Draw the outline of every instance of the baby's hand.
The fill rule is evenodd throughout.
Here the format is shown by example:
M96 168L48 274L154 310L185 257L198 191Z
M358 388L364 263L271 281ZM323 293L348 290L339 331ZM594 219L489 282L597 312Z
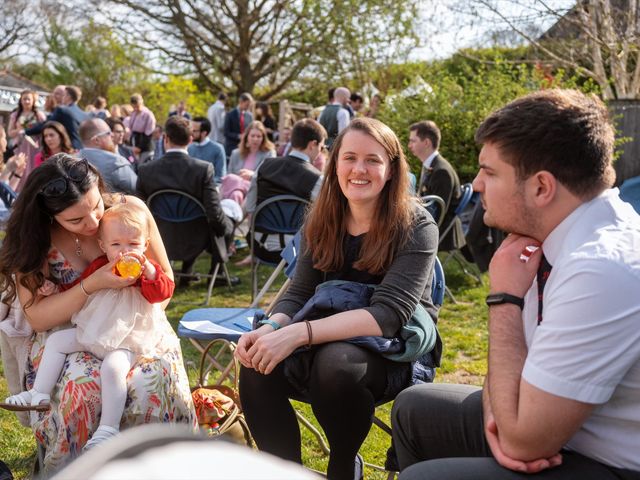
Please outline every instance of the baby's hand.
M157 271L155 267L149 260L145 258L144 260L145 260L142 267L142 276L147 280L151 281L155 281L157 277Z
M49 296L55 293L58 293L58 288L56 284L49 280L45 280L44 284L38 289L38 294L41 295L45 296Z

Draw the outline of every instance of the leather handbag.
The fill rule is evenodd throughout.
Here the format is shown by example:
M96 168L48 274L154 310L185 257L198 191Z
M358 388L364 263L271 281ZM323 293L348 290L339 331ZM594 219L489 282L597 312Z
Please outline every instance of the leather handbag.
M201 357L198 383L192 390L192 397L199 425L206 430L210 436L227 435L239 443L253 446L253 442L241 408L238 391L238 362L234 357L233 364L234 383L233 387L219 384L204 385L205 367L205 362L210 349L219 342L228 342L223 339L215 339L208 344L204 350Z

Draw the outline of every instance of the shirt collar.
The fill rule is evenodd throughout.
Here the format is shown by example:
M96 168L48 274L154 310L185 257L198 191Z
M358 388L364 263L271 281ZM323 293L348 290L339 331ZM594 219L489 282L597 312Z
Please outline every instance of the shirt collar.
M310 162L310 157L302 152L297 150L292 150L287 154L294 157L299 158L307 162Z
M200 142L196 142L197 145L202 146L206 145L206 144L211 142L211 141L208 136L206 138Z
M423 164L424 168L430 168L433 161L439 154L438 150L435 150L431 155L424 160Z
M164 152L166 153L175 152L184 153L185 155L189 155L187 149L185 148L171 148L173 149L168 149Z
M544 254L550 264L555 265L565 240L572 230L573 227L591 206L610 195L617 195L617 189L607 189L599 195L591 200L583 203L574 210L557 225L545 239L542 246Z

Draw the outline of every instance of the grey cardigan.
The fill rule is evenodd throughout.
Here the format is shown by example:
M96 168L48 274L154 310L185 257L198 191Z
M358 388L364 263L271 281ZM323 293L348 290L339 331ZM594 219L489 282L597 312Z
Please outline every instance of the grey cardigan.
M244 158L242 158L238 149L237 148L232 151L230 158L228 169L228 173L238 174L239 171L243 168L244 162ZM271 150L267 151L258 151L256 155L256 163L254 172L266 158L271 158L276 156L275 151Z
M435 322L437 318L437 308L433 305L430 294L435 256L437 252L438 234L437 226L431 216L421 207L416 207L416 212L410 236L406 244L399 249L391 266L385 273L370 302L370 306L365 308L374 318L381 328L383 336L389 338L397 335L401 327L405 326L413 314L418 303L422 304ZM313 262L303 239L303 245L297 263L295 273L290 286L274 308L273 313L283 313L292 318L314 294L317 286L325 280L325 273L313 268ZM328 276L341 278L340 272L335 272ZM345 265L343 271L350 267Z

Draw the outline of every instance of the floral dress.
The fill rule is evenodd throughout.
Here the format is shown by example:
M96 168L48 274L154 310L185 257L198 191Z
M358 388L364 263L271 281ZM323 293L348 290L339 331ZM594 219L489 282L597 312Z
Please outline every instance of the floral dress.
M98 427L101 412L100 375L101 361L86 351L67 355L61 377L51 395L51 409L43 413L32 412L31 423L37 442L45 449L44 471L50 473L60 468L80 453L84 445ZM178 343L176 347L160 355L140 356L127 376L128 392L121 424L122 430L140 424L157 422L174 423L187 423L197 430L197 421L194 410L187 376L184 368L182 354ZM80 276L58 250L51 246L48 257L50 275L61 284L70 284ZM44 345L49 332L34 334L26 371L26 387L31 389L43 352ZM70 324L55 329L70 328Z

